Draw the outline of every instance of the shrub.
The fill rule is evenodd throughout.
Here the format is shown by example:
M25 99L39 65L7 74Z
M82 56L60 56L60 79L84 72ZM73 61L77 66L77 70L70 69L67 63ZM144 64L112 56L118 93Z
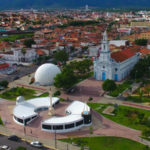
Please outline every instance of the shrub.
M142 135L146 137L150 137L150 129L146 129L142 131Z
M31 79L31 80L29 84L30 84L34 83L35 79L34 77L32 78Z
M4 80L0 82L0 86L5 87L3 88L7 88L8 84L8 81Z
M64 98L60 98L60 101L65 101L65 99Z
M112 80L106 79L108 80L105 80L102 86L103 90L105 91L109 91L110 92L115 90L116 89L116 85L114 81Z
M89 96L88 101L92 101L93 99L94 98L90 97Z
M62 95L61 94L61 92L60 91L56 91L53 95L54 97Z

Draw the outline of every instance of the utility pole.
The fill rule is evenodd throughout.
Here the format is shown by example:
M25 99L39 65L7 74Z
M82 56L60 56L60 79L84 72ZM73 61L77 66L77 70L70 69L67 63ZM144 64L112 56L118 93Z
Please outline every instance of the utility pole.
M55 131L55 147L57 150L57 144L56 133L56 129Z

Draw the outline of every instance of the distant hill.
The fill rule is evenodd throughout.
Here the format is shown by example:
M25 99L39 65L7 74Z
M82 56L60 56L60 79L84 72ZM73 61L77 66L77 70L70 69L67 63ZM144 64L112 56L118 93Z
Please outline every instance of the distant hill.
M150 7L150 0L0 0L0 9L8 9L25 8L73 8L82 7L86 5L87 4L90 6L96 7L109 8L123 7L126 8L130 7L131 8L137 8L146 7L144 8Z

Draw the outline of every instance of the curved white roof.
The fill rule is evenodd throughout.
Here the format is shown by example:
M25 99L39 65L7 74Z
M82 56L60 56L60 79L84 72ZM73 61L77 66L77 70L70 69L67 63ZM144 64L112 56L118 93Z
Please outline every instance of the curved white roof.
M36 109L43 107L49 107L50 105L50 97L43 97L39 98L35 98L27 101L22 102L15 106L13 113L15 117L16 116L18 118L22 119L29 118L29 117L37 115ZM52 100L52 105L59 101L59 98L55 97L53 97Z
M35 82L40 84L41 85L51 85L53 84L53 80L55 76L61 72L59 68L57 67L58 66L50 63L47 63L42 65L36 70L35 75Z
M68 124L73 123L79 121L83 119L81 115L66 115L68 116L58 117L53 117L42 122L45 124L56 125Z
M74 101L67 107L66 112L66 116L54 116L48 119L43 121L42 124L43 125L69 125L73 123L73 124L79 122L79 121L83 121L84 119L82 115L83 112L89 113L90 111L90 107L85 103L78 101ZM37 98L31 99L27 101L20 102L20 103L16 105L13 112L14 118L27 119L38 115L38 112L35 111L39 108L48 108L50 105L50 98L48 97L40 97L42 98ZM70 129L64 129L56 131L60 133L72 131L80 128L84 125L82 123L80 126L76 126ZM56 104L59 100L59 98L53 97L52 100L52 105ZM53 130L47 130L43 128L41 129L51 132L53 132ZM18 121L16 120L15 120L16 122ZM21 125L23 124L22 122Z
M53 117L42 122L45 124L65 124L79 121L83 119L82 115L83 111L87 108L88 113L90 111L90 107L86 104L82 102L78 101L75 101L69 105L66 110L67 111L71 114L68 115L63 117Z

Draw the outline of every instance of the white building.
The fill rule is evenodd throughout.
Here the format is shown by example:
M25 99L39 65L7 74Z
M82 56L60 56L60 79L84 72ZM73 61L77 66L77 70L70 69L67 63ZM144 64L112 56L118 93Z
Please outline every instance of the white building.
M109 79L117 81L121 81L122 80L129 74L131 70L137 62L139 59L139 53L134 53L127 49L128 50L118 51L120 52L115 52L111 54L110 52L109 45L107 38L107 34L108 33L104 32L103 40L102 41L100 55L94 62L94 76L96 80L104 80Z
M35 75L35 83L41 85L45 86L52 85L54 82L54 78L55 78L57 74L61 73L60 69L57 67L58 66L50 63L47 63L42 65L36 70Z
M65 116L52 116L46 120L42 120L41 124L41 128L43 131L50 132L62 133L74 131L79 129L85 126L88 126L92 124L92 117L90 107L85 103L78 101L74 101L64 110L66 114ZM43 97L31 99L27 101L24 100L24 98L20 97L17 98L16 106L14 107L13 114L13 118L14 120L17 124L27 126L25 125L29 124L39 116L40 111L48 110L52 104L53 107L59 103L59 98L55 97L52 97L52 103L50 103L50 97Z
M37 58L37 54L35 50L36 49L26 49L24 55L22 52L22 47L18 47L20 48L11 48L11 51L9 52L4 53L0 54L1 57L2 55L3 59L5 59L6 61L21 62L31 62L35 59Z

